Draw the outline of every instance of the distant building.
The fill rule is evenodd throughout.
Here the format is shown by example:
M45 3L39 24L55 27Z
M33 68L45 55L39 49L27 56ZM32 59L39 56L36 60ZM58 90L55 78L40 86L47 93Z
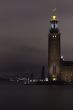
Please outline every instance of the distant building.
M44 81L45 79L45 67L43 65L41 73L41 80Z
M48 41L48 69L49 79L52 80L56 81L57 80L61 80L69 82L73 81L73 61L64 61L63 55L62 57L61 55L61 51L60 38L60 34L61 36L58 26L58 21L56 16L52 16L50 22L51 25L49 30Z

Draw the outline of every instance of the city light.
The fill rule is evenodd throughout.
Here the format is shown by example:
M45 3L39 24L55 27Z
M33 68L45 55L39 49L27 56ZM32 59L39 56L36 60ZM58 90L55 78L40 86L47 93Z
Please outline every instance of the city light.
M65 57L61 56L61 59L64 60L64 58Z
M56 81L56 76L54 74L52 77L53 82L54 81Z
M53 78L53 81L56 81L56 78Z

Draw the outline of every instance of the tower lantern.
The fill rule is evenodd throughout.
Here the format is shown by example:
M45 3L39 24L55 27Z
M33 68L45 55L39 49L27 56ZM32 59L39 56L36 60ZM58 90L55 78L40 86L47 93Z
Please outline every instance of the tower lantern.
M55 33L59 32L58 25L58 21L57 16L51 16L51 20L50 21L51 25L50 30L51 33Z
M50 18L54 21L58 20L57 19L57 16L53 16Z

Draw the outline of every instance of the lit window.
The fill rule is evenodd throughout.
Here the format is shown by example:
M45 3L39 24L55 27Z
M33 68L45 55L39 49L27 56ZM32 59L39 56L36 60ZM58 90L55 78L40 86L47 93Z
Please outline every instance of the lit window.
M53 34L53 38L56 38L56 34L55 37Z
M58 26L59 25L55 24L55 28L58 28Z
M55 81L56 81L56 77L53 73L52 80Z
M54 28L54 24L51 24L51 27Z
M56 78L53 78L53 81L56 81Z

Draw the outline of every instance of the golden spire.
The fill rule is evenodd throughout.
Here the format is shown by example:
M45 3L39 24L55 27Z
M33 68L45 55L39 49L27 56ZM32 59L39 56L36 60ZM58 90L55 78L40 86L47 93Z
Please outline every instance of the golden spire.
M56 21L57 20L57 16L53 15L51 18L52 21Z
M52 12L53 16L51 16L51 20L54 21L58 20L57 19L56 12L56 8L55 8L52 10L53 14Z

